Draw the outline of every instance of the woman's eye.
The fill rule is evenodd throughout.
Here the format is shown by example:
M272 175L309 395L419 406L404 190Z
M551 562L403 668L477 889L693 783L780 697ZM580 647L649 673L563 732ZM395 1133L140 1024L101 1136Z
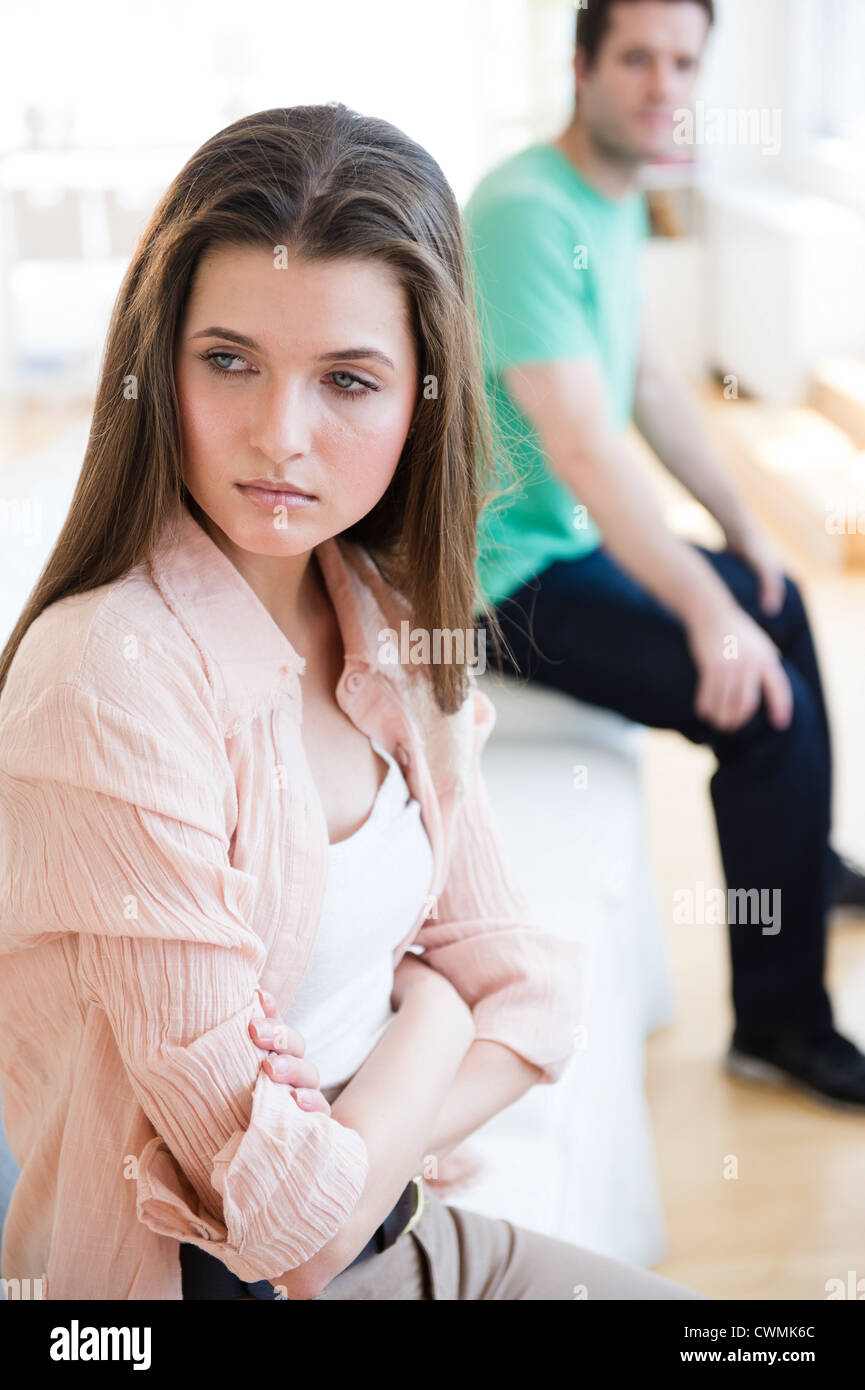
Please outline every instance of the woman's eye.
M346 371L336 371L329 373L332 379L336 384L330 388L343 397L357 398L365 396L369 393L381 389L371 383L365 381L353 373ZM343 385L344 381L350 385Z
M231 376L241 376L249 373L218 365L217 359L226 359L237 362L242 362L246 360L237 354L225 351L213 351L201 355L201 359L207 363L211 370L222 377Z
M329 374L334 384L329 384L330 390L343 397L357 398L364 397L371 392L381 390L378 386L364 380L352 372L344 371L335 371ZM240 355L227 351L211 351L200 355L200 360L204 361L213 372L223 378L231 377L238 378L253 374L249 371L223 364L238 363L244 364L246 360Z

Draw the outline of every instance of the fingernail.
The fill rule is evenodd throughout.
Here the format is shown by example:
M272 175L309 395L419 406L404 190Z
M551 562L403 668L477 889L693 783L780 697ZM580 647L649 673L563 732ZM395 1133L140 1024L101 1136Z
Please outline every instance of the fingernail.
M269 1041L273 1040L274 1030L274 1023L269 1020L264 1020L260 1021L256 1021L256 1030L259 1036L263 1039Z

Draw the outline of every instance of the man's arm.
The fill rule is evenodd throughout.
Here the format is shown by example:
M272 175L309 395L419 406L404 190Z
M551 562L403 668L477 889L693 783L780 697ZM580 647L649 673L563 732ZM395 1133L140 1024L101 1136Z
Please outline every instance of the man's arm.
M517 404L536 427L551 467L600 526L607 547L623 568L681 619L698 673L695 713L723 730L735 729L752 716L764 694L772 720L779 728L788 724L792 708L792 691L773 642L734 600L730 591L701 554L669 531L652 491L629 452L625 438L611 426L604 375L595 358L589 356L530 363L505 369L504 382ZM731 637L736 638L736 659L727 659Z
M783 605L785 588L782 564L711 442L694 397L686 382L663 361L648 330L644 330L635 390L634 423L662 463L714 517L724 531L728 547L750 563L760 579L762 608L768 613L777 613Z

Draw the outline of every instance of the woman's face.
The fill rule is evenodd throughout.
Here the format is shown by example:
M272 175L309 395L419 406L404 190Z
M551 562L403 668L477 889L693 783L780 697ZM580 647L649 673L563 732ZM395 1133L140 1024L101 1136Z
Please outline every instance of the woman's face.
M407 294L394 273L380 262L354 258L311 262L289 258L282 269L269 248L221 246L201 256L178 337L175 372L181 418L184 482L204 513L241 549L267 555L300 555L341 532L368 513L387 490L402 452L418 393L418 365ZM268 493L267 484L295 489L294 493Z

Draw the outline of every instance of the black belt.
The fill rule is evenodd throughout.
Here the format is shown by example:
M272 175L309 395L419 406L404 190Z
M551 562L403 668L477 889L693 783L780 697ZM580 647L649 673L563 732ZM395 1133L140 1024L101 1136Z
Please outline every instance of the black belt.
M182 1282L182 1296L184 1300L231 1300L250 1296L263 1301L281 1301L274 1286L268 1279L245 1284L222 1261L195 1245L181 1242L180 1255ZM412 1178L392 1209L363 1248L346 1268L351 1267L390 1248L407 1229L415 1225L426 1206L422 1178Z

